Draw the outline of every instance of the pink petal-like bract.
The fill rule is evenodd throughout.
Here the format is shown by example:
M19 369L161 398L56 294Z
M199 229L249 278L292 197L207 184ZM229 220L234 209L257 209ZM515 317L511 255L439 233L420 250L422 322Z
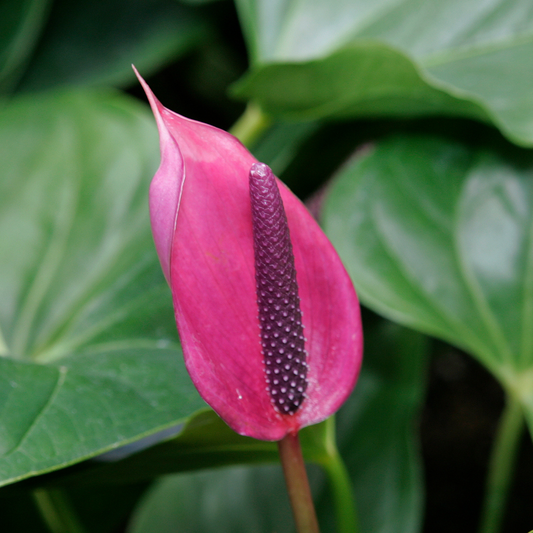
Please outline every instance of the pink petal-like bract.
M260 334L254 264L254 246L249 181L250 170L256 159L231 135L214 127L182 117L161 105L145 82L140 77L158 124L161 146L161 164L150 187L150 213L154 240L163 271L172 291L176 319L188 371L201 396L233 430L240 434L263 440L275 441L306 426L320 422L335 412L351 393L358 375L362 358L362 333L359 304L351 281L332 245L305 207L286 186L277 180L290 230L307 352L307 386L305 399L294 414L282 414L274 408L267 388Z

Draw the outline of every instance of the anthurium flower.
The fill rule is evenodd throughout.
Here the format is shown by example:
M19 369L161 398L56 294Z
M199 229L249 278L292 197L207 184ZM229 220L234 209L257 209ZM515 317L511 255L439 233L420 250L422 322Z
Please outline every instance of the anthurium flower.
M185 118L167 109L158 100L140 76L158 125L161 147L161 164L150 186L150 214L154 240L163 271L172 291L176 319L187 369L200 394L228 425L238 433L263 440L279 440L305 426L320 422L336 411L352 391L359 372L362 355L362 333L358 300L350 279L332 245L305 207L288 188L272 176L267 166L259 164L235 137L214 127ZM300 307L293 322L301 324L287 330L302 342L293 348L300 351L288 365L298 382L287 373L286 386L279 381L286 363L277 354L293 341L283 337L283 328L268 337L270 315L274 328L287 326L264 309L270 297L260 292L261 277L256 277L256 254L261 243L254 243L254 221L263 215L253 214L249 180L266 179L278 191L284 215L274 214L288 225L288 234L282 229L282 239L291 238L282 248L291 248L288 270L274 265L287 278L289 299L278 293L282 305ZM270 259L271 246L267 240L263 252L267 263L279 261L274 252ZM277 403L276 395L282 395L285 403ZM269 355L271 341L277 353Z

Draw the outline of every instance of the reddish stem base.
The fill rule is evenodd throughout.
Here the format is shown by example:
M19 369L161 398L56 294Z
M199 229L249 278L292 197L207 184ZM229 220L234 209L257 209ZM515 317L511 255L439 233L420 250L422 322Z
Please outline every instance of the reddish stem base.
M289 434L278 442L279 453L284 473L290 500L295 520L298 533L319 533L318 523L310 489L306 470L297 433Z

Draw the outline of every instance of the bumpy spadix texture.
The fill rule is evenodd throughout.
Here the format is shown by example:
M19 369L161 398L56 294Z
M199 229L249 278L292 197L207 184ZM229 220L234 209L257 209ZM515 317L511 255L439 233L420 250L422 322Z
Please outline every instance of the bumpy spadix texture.
M269 167L259 162L252 166L250 173L250 190L254 243L256 287L267 388L275 409L283 413L294 414L302 404L307 386L307 368L304 336L293 252L287 220L280 193L273 175Z
M233 136L208 125L189 120L163 107L141 79L156 118L161 140L161 164L150 187L150 213L155 244L164 273L172 291L176 319L188 371L199 392L208 404L238 433L265 440L278 440L302 427L322 421L337 410L353 389L360 368L362 353L362 334L358 301L352 284L335 250L304 206L284 185L277 181L286 214L291 237L306 341L307 359L307 397L293 415L275 410L266 387L258 313L254 260L254 244L249 182L250 169L257 161Z

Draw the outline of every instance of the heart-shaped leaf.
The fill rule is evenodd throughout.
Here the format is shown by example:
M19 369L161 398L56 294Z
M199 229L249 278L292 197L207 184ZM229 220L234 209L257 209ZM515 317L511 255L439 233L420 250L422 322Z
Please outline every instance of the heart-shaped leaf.
M325 208L324 219L326 230L342 256L363 300L371 307L398 321L452 342L476 356L523 405L533 430L533 242L532 237L533 203L533 158L531 153L517 150L499 153L495 148L474 148L458 142L436 137L403 136L390 139L378 144L370 153L347 166L332 186Z
M0 179L0 334L0 410L0 484L5 484L73 463L183 421L192 413L205 406L186 375L175 329L170 294L160 270L150 234L147 200L148 185L158 162L157 132L146 109L119 95L94 93L65 93L61 95L16 100L0 115L0 159L3 163Z
M533 145L533 96L529 88L533 81L533 14L526 0L497 0L488 4L475 1L421 3L415 0L302 1L239 0L237 4L254 64L250 72L235 88L238 95L256 100L270 113L298 118L344 118L358 116L408 116L444 114L472 117L492 122L517 144Z

